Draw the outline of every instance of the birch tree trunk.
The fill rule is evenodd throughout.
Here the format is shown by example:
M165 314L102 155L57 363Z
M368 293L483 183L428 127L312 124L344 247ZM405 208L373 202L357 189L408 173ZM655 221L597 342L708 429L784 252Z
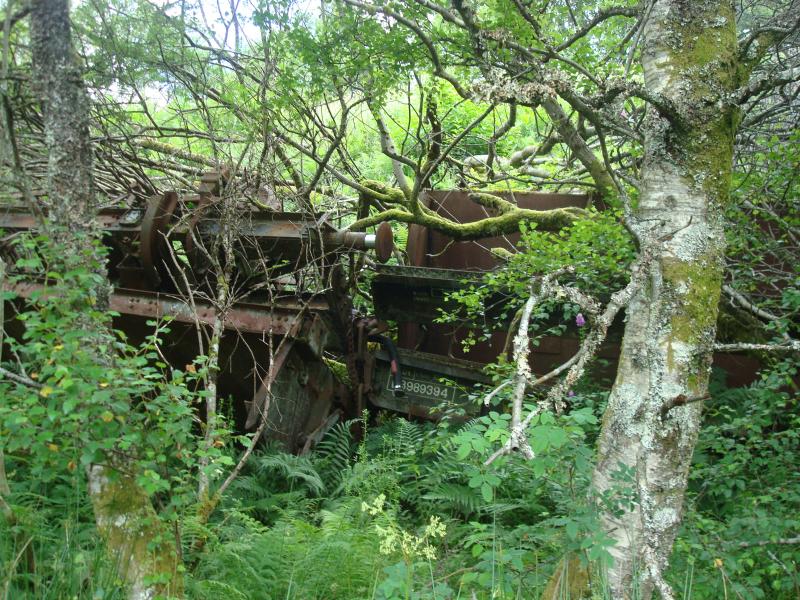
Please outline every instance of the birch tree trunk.
M633 598L635 588L641 585L641 599L648 600L656 588L665 599L672 595L662 577L679 527L690 462L701 422L702 399L706 394L716 328L717 306L722 284L724 241L721 211L728 199L737 114L732 99L739 80L734 8L730 1L655 0L644 24L642 58L646 87L676 109L673 115L651 114L646 134L641 193L637 212L643 251L652 253L655 258L649 282L630 303L618 371L603 422L593 483L599 495L620 489L618 474L628 472L638 500L617 513L607 510L602 517L606 532L616 541L609 578L613 598Z
M103 272L103 260L96 244L99 234L96 216L98 205L94 191L92 152L89 134L89 103L76 54L72 48L68 0L32 0L30 32L34 85L42 106L45 136L48 153L48 194L45 204L47 216L46 228L52 243L57 244L60 252L83 258L86 269ZM162 541L165 536L148 496L133 480L110 462L106 465L92 465L87 470L89 489L98 529L129 588L129 597L136 600L145 600L166 594L180 595L182 587L177 567L177 557L171 545ZM74 326L84 328L88 339L99 340L111 336L100 320L87 318ZM95 290L98 307L107 307L110 291L110 284ZM114 343L98 344L97 357L98 364L109 364L113 357L102 355L101 347L114 348Z

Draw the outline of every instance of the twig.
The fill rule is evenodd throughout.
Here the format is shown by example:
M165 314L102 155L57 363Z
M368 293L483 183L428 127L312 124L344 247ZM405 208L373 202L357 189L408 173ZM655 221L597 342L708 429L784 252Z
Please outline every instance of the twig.
M710 394L705 394L701 396L689 397L684 395L680 395L665 402L661 409L661 417L664 418L668 412L674 408L692 403L700 402L711 398Z
M510 379L505 381L498 386L487 395L484 399L484 405L489 406L492 399L501 391L513 382Z
M737 291L729 285L725 284L723 288L724 293L728 296L732 304L737 304L742 308L748 311L764 320L771 322L780 321L779 317L754 305L744 295Z
M772 545L795 545L800 544L800 536L797 536L789 538L781 538L774 540L763 540L748 542L739 542L736 546L740 548L761 547Z
M737 343L725 344L714 344L714 351L727 352L763 351L772 352L796 352L800 351L800 341L795 340L791 340L786 342L778 344Z
M29 387L36 389L41 389L43 385L29 378L12 372L0 366L0 375L14 382L24 386Z

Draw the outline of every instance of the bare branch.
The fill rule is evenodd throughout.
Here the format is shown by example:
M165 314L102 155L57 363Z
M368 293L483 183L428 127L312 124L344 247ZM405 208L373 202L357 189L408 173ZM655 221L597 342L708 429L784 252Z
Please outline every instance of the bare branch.
M585 36L599 24L613 17L617 16L634 17L638 15L639 10L639 6L629 7L618 6L618 7L601 8L596 15L585 24L568 39L555 47L555 51L559 52L569 47L577 41Z
M567 374L562 381L550 388L544 400L540 401L519 425L518 432L524 432L535 417L549 407L560 408L564 394L582 377L588 363L594 356L607 335L607 331L619 311L626 306L641 287L648 274L652 256L648 253L643 253L631 267L631 279L627 285L613 294L602 313L595 319L594 326L584 340L578 353L568 362L534 382L534 385L552 378L569 366ZM507 442L483 463L488 466L498 458L513 451L512 444L513 435Z
M43 385L33 380L28 377L17 374L2 367L0 367L0 376L4 377L15 383L35 389L41 389Z
M428 181L440 163L447 158L458 143L476 127L496 108L493 104L479 115L456 136L434 161L425 165L425 169L415 183L414 193L417 193L426 186Z
M795 537L785 538L781 538L773 540L763 540L747 542L749 541L740 542L736 545L740 548L757 547L762 547L772 545L795 545L800 544L800 535Z
M737 291L729 285L725 284L722 291L726 294L733 305L738 305L758 317L768 322L776 322L780 320L780 317L758 307L747 299L744 295Z
M741 105L751 98L769 90L792 83L800 81L800 67L794 67L775 73L761 76L749 82L744 88L740 89L738 94L737 103Z
M792 340L783 343L775 344L741 343L719 344L714 344L714 350L720 352L740 352L755 351L778 352L800 352L800 341Z
M516 102L511 102L509 106L509 113L508 118L499 129L497 129L489 140L487 162L488 177L490 181L494 178L494 172L493 167L496 154L496 146L498 141L513 128L516 122L517 110Z
M392 160L393 173L399 187L409 201L411 198L412 191L407 179L403 170L403 165L408 166L416 175L419 171L417 164L412 160L398 153L395 144L381 115L379 110L372 101L368 101L368 105L377 126L380 138L382 152Z
M575 154L578 159L590 173L601 195L605 196L611 191L617 189L617 185L602 162L598 159L572 124L557 101L553 99L546 99L540 104L547 112L560 136Z
M151 138L132 138L132 143L139 147L155 151L161 154L165 154L186 160L192 162L201 164L215 168L219 168L220 164L217 160L193 153L183 149L159 141Z

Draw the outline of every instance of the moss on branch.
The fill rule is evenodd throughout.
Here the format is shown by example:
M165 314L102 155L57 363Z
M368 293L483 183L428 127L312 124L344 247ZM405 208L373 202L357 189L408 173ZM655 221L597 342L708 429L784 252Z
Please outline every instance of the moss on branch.
M362 196L364 196L368 199L372 199L377 200L385 204L400 205L407 206L407 200L405 195L399 188L395 188L381 182L374 180L363 180L359 182L369 193L362 192Z
M380 212L355 222L350 226L350 230L362 230L367 227L374 226L386 221L394 221L422 225L441 232L458 241L477 239L518 232L520 222L536 223L541 230L556 231L568 226L587 214L585 210L577 208L566 208L543 211L524 209L517 209L500 215L469 223L460 223L426 212L416 215L404 209L396 208Z
M469 199L488 209L496 211L501 214L505 214L516 210L517 208L514 204L494 195L486 193L469 193Z
M477 239L518 232L520 222L535 223L540 230L551 231L558 231L570 225L579 218L585 218L589 214L585 209L570 207L547 210L536 210L520 208L514 204L496 195L481 192L469 194L469 199L498 214L475 222L461 223L448 219L419 203L415 202L410 206L401 190L373 180L363 180L359 184L371 192L370 196L362 192L362 200L377 200L393 207L359 219L349 226L349 230L360 231L387 221L394 221L425 226L443 233L458 241Z
M409 210L402 191L379 182L366 180L361 182L364 187L376 192L373 198L404 206L387 209L358 220L349 226L350 230L362 230L386 221L394 221L425 226L443 233L458 241L485 238L517 232L521 222L536 223L540 230L557 231L570 225L576 220L589 215L585 209L573 207L545 210L535 210L521 208L495 195L484 193L474 193L469 195L470 199L485 207L500 213L475 222L461 223L448 219L419 204L417 212Z

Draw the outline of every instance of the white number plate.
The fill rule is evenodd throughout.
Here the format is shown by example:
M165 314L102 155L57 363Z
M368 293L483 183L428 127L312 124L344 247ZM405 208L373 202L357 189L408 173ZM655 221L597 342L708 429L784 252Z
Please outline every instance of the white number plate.
M414 377L417 373L405 371L402 375L402 390L407 395L414 396L439 402L454 400L456 390L438 382L422 379L418 377ZM393 392L393 380L390 373L386 383L386 389Z

